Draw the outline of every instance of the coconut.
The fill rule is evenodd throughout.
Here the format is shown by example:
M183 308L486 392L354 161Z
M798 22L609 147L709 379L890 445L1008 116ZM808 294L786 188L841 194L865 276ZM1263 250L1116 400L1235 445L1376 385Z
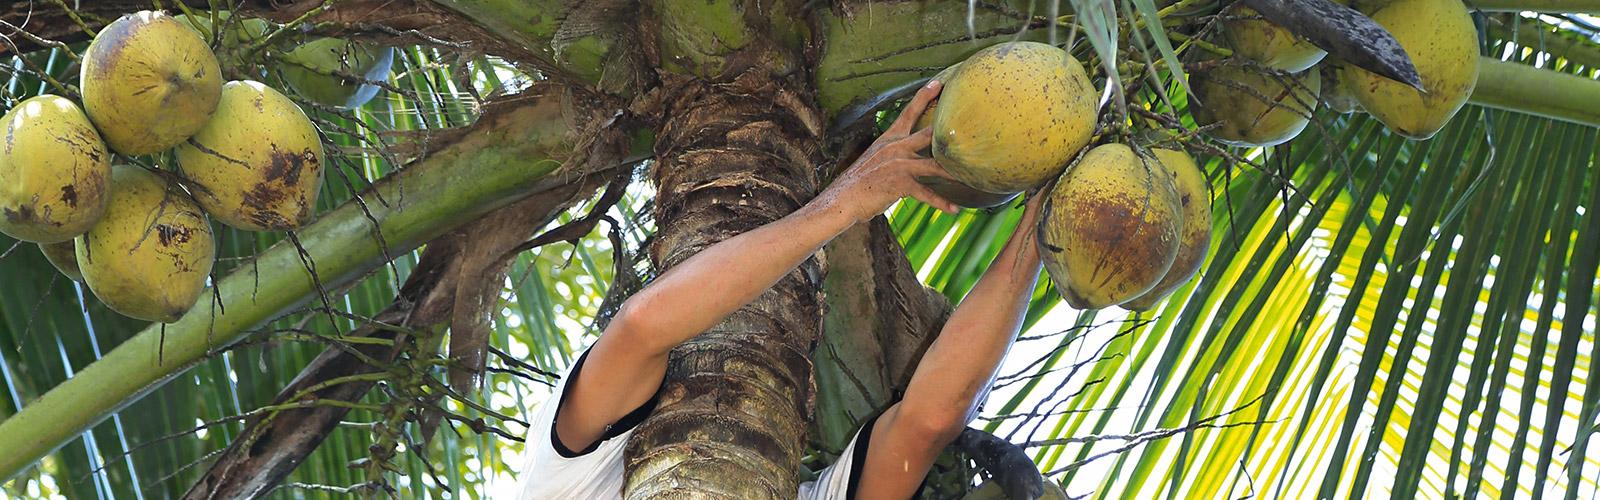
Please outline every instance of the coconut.
M1270 68L1293 72L1304 71L1321 61L1327 55L1325 51L1287 29L1260 18L1260 14L1253 9L1239 5L1223 23L1223 33L1235 55L1250 59Z
M1014 193L1033 188L1057 176L1069 160L1088 143L1096 123L1096 93L1079 62L1058 47L1034 42L1011 42L988 47L974 54L954 69L945 83L933 119L932 155L954 178L969 187L985 193Z
M1379 7L1369 16L1393 35L1412 60L1426 93L1352 65L1342 65L1341 78L1365 110L1397 133L1414 139L1426 139L1437 133L1464 104L1476 85L1478 73L1478 41L1473 22L1464 5L1458 0L1394 0Z
M1206 130L1207 134L1223 142L1243 146L1269 146L1288 141L1304 130L1316 105L1320 87L1320 78L1315 70L1289 76L1276 75L1237 63L1227 63L1194 74L1191 82L1197 102L1191 99L1189 108L1197 123L1203 126L1216 125Z
M1321 81L1320 98L1327 108L1342 114L1347 114L1361 110L1361 106L1348 82L1341 77L1341 70L1338 65L1323 64L1318 66Z
M1098 309L1122 303L1150 291L1167 274L1179 252L1182 215L1179 197L1170 174L1153 158L1142 157L1124 144L1105 144L1091 150L1065 173L1046 198L1039 223L1038 240L1045 267L1056 288L1071 306L1081 309Z
M88 230L106 211L110 178L110 154L101 138L79 107L68 99L51 95L41 95L23 101L1 118L5 130L4 148L0 150L0 232L24 241L50 243L68 240Z
M370 82L387 82L395 54L393 49L334 38L321 38L305 43L283 56L282 76L285 82L299 94L315 102L334 107L351 108L360 107L377 95L381 87ZM343 75L350 75L360 79L354 80Z
M101 29L84 54L80 77L85 111L112 149L125 155L144 155L168 149L191 135L203 126L215 108L221 91L221 80L218 62L206 43L191 28L160 12L144 11L124 16Z
M989 193L972 187L952 178L936 177L918 177L918 181L943 198L960 206L971 208L989 208L1001 205L1010 201L1020 194L1019 192L1003 193ZM932 126L932 118L938 104L936 100L928 106L913 126L913 133ZM935 79L945 78L954 66L939 74Z
M1182 212L1179 248L1172 264L1160 281L1147 292L1121 305L1125 309L1136 311L1146 311L1195 276L1203 262L1209 249L1212 224L1208 184L1205 176L1191 156L1184 151L1158 148L1152 151L1166 174L1170 176L1177 193Z
M65 241L56 243L44 243L36 244L49 263L65 276L75 281L83 282L83 277L76 260L74 240L70 239Z
M152 321L173 322L189 310L203 291L214 262L214 241L211 227L204 214L182 188L140 167L120 165L112 169L111 204L105 215L95 226L75 240L76 259L84 280L96 297L112 309L129 317Z
M229 226L253 231L294 229L307 221L313 212L322 181L324 152L316 129L301 109L279 92L261 83L252 81L234 81L226 84L217 111L205 127L177 149L179 166L185 177L194 182L197 202L211 215Z

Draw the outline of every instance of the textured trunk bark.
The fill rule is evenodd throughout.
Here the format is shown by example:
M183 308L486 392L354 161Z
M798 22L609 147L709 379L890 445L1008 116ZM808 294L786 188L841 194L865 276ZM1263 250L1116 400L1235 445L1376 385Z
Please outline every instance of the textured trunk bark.
M862 421L896 401L904 391L917 364L937 334L952 307L938 291L925 287L917 278L886 219L880 217L845 232L825 248L830 270L824 285L827 305L823 336L816 350L818 448L834 454L844 447Z
M820 327L822 262L812 258L721 324L674 350L657 412L638 428L628 448L627 498L733 498L742 499L793 498L812 400L810 352ZM821 164L821 114L799 80L772 76L753 70L726 84L707 84L690 78L668 83L671 96L659 140L653 177L659 189L655 210L659 228L650 258L659 269L668 269L707 246L783 217L816 194L816 166Z

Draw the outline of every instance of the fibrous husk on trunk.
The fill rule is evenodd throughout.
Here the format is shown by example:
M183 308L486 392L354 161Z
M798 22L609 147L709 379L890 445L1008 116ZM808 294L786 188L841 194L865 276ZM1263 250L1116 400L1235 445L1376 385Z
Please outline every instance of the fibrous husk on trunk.
M812 400L810 351L820 326L822 261L810 259L752 302L715 327L673 350L656 413L637 428L628 447L627 497L643 499L693 494L734 498L793 498ZM821 114L797 82L752 70L723 85L688 79L668 82L667 120L659 134L652 176L659 188L655 209L659 229L651 253L652 263L665 271L708 246L787 215L812 197L817 190L815 168L821 161Z

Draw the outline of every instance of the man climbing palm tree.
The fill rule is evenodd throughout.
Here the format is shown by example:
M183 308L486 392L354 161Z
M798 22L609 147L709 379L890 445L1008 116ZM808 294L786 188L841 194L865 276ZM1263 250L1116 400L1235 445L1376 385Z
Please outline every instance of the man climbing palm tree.
M948 176L937 163L916 153L930 144L931 128L911 133L912 124L939 92L939 82L930 82L912 99L899 119L819 196L787 217L711 246L672 269L626 301L594 345L577 359L548 401L531 420L521 490L521 499L613 499L622 496L626 436L653 410L671 349L708 329L751 301L840 233L879 214L900 198L911 196L952 213L958 208L914 180L920 176ZM1039 202L1030 199L1019 227L996 258L995 262L951 315L926 353L901 400L865 422L834 465L799 490L799 499L904 499L915 495L934 459L966 426L1016 334L1041 265L1032 230Z

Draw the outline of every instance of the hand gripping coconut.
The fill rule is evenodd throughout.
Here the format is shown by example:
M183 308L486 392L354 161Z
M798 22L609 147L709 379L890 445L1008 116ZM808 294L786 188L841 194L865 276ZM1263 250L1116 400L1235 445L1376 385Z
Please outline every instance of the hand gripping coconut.
M928 110L934 131L931 148L933 156L962 186L942 186L941 194L963 191L951 199L968 206L996 205L1057 176L1069 160L1087 144L1096 124L1096 92L1080 64L1065 51L1050 45L1031 42L1013 42L987 47L948 71L937 107Z

